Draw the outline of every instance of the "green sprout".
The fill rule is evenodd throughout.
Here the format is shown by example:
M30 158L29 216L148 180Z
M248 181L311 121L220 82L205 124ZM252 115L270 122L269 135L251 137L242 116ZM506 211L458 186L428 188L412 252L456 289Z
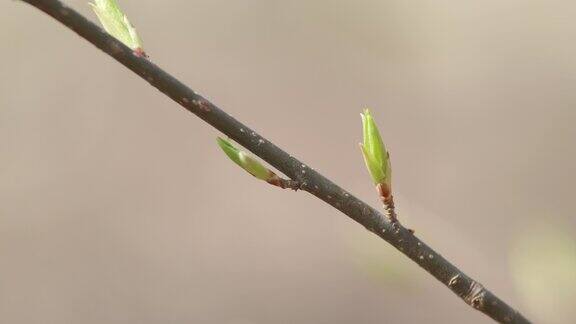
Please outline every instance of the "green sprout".
M360 145L366 165L374 184L385 186L389 193L391 189L391 168L389 155L384 145L378 129L368 109L365 109L363 115L361 113L363 129L363 141Z
M94 3L89 3L106 31L111 35L136 52L144 54L143 53L142 41L137 34L135 29L129 21L127 17L120 8L116 0L94 0Z
M269 182L272 180L277 178L276 174L264 166L258 161L254 158L248 154L240 150L232 145L229 140L218 137L217 142L220 147L229 158L238 165L246 171L255 177L262 180Z

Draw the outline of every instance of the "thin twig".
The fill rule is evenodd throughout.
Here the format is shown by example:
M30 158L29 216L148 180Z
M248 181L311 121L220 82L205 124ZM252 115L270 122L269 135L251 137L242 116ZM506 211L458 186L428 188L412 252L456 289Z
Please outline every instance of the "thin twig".
M131 70L189 111L228 136L285 174L299 184L299 188L312 194L339 210L389 243L415 262L449 288L469 305L501 323L530 323L522 315L477 282L468 276L420 240L400 224L391 222L379 212L341 188L328 179L279 148L198 94L169 74L107 34L100 28L69 7L56 0L23 0L50 15Z

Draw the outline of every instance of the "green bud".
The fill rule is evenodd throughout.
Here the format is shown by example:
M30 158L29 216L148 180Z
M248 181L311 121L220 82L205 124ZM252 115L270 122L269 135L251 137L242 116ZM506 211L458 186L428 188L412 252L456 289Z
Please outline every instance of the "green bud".
M254 158L248 154L238 149L231 144L228 140L218 137L217 140L219 146L230 159L249 173L255 177L262 180L269 182L277 178L276 174L264 166L258 161Z
M142 43L134 28L129 21L126 15L121 10L116 0L94 0L94 3L89 3L96 14L104 28L108 33L135 51L143 53Z
M391 168L389 155L384 145L377 127L368 109L365 109L363 115L361 113L363 129L363 141L360 145L367 168L375 185L384 185L387 187L388 191L391 190Z

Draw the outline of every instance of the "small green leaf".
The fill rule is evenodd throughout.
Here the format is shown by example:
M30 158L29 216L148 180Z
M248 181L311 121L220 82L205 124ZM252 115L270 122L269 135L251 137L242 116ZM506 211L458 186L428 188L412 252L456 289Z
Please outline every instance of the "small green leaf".
M217 142L220 147L229 158L234 162L256 178L266 181L270 181L277 177L272 171L265 167L258 161L254 158L248 154L238 149L231 144L228 140L218 137Z
M142 43L134 28L126 16L121 10L116 0L94 0L94 3L89 3L96 14L104 28L108 33L135 51L143 51Z
M383 143L377 126L368 109L366 109L362 115L361 113L363 129L363 141L360 145L367 168L375 184L381 184L386 185L389 189L391 186L391 167L388 153Z

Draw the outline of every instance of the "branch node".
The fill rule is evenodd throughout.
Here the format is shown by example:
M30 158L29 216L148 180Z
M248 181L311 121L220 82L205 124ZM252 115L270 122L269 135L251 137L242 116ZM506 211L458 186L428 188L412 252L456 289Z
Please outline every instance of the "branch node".
M482 284L479 283L473 280L472 279L469 290L467 294L464 298L465 301L470 305L476 309L482 309L484 306L484 296L485 298L486 291Z

